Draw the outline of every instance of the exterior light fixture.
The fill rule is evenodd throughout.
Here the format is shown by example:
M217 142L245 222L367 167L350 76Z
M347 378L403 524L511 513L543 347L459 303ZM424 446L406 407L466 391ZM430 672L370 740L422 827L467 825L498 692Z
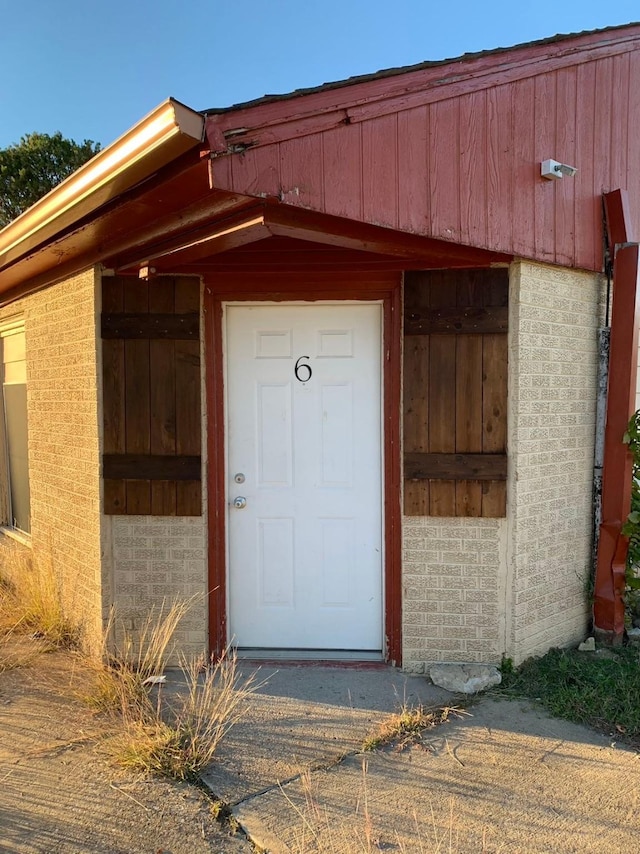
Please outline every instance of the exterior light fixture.
M564 176L570 177L574 177L578 171L576 167L561 163L552 159L542 161L541 166L541 177L548 179L560 179Z

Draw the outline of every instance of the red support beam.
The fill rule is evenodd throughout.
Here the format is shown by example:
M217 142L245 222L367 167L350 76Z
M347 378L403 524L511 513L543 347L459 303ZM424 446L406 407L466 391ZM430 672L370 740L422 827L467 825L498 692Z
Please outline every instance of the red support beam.
M626 191L618 190L604 195L609 244L614 258L613 277L614 281L606 424L602 484L602 519L599 535L595 581L594 614L595 629L607 635L613 643L621 642L624 631L624 591L628 539L622 535L621 529L630 511L632 475L632 457L623 438L629 420L635 409L640 297L639 267L640 249L632 240Z

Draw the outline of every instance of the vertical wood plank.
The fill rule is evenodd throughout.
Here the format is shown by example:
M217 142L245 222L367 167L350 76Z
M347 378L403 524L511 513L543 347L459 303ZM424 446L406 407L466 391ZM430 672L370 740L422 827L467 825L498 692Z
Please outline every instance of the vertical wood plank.
M485 90L463 96L459 98L460 120L460 211L461 241L476 246L487 246L487 178L486 174L487 160L487 100Z
M487 245L491 250L513 245L513 217L510 213L513 203L513 168L504 169L504 161L513 157L514 147L514 127L513 84L508 84L498 87L493 87L487 90L487 209Z
M429 371L429 452L455 452L455 336L439 335L430 335ZM451 271L440 271L430 274L430 304L432 308L453 306L456 301L456 273ZM455 516L455 483L450 481L431 480L429 484L430 488L430 516Z
M502 306L508 306L509 275L507 269L495 269L490 272L490 277L484 290L483 303L485 307Z
M580 106L580 113L576 125L576 164L581 169L577 177L574 206L576 220L575 243L575 256L577 265L599 270L602 260L602 238L601 234L602 204L599 190L594 196L595 179L593 159L595 124L592 117L596 115L595 98L595 82L596 62L579 65L576 70L577 92L577 102Z
M640 199L640 148L636 134L630 132L627 128L626 149L626 157L627 169L626 182L620 186L628 187L630 201ZM628 128L640 128L640 86L634 84L640 79L640 52L635 51L630 54L629 76L634 85L630 85L629 90L628 113ZM633 220L636 224L640 219L636 213Z
M327 131L323 135L323 175L325 208L327 213L352 218L358 220L362 219L362 125L358 123Z
M398 223L398 205L397 164L398 160L397 141L397 116L392 114L364 122L362 127L363 173L362 183L364 220L395 228Z
M176 453L188 455L202 455L201 431L201 396L200 341L175 341L176 434ZM202 486L200 482L183 481L177 484L177 507L176 511L178 515L200 515L202 511ZM175 308L177 313L188 313L200 310L200 283L198 279L183 277L176 281Z
M429 452L453 453L455 449L455 395L453 391L455 387L455 336L433 335L430 338L429 375ZM444 481L430 481L430 514L434 516L455 516L455 483Z
M150 453L155 454L176 454L175 379L175 343L170 340L151 340L149 344L150 356ZM162 277L149 282L149 313L173 313L175 309L175 281L169 277ZM169 481L151 481L151 514L176 516L176 483Z
M125 363L126 453L150 454L150 451L149 340L126 340L125 345ZM126 482L127 504L127 514L149 515L151 511L151 493L149 481L135 481ZM124 312L145 313L149 310L148 283L134 279L124 286Z
M124 453L126 448L125 398L124 342L115 340L103 340L102 345L103 379L103 452L108 454L115 453ZM123 311L124 299L122 278L117 277L102 277L102 313L117 313ZM104 511L108 514L126 513L126 487L124 481L104 480Z
M535 152L534 161L538 171L542 161L551 156L547 153L555 148L556 77L550 73L535 77L534 126ZM540 179L539 172L534 185L535 212L534 235L536 257L540 260L555 261L555 200L558 181Z
M455 408L455 451L461 453L477 453L482 451L482 378L482 335L457 335L456 339ZM460 481L455 484L457 516L479 516L482 508L482 495L479 481Z
M398 213L399 227L410 232L425 234L429 232L430 212L430 200L428 192L428 165L429 157L428 134L428 110L426 106L398 113L398 143L397 150L398 194L399 206Z
M506 334L483 335L482 369L483 373L482 450L485 453L502 453L506 452L507 428L507 400L508 340ZM500 517L506 515L506 484L502 482L487 482L483 484L482 505L482 517Z
M576 165L576 72L575 68L559 69L555 74L556 78L556 145L554 157L564 163ZM556 182L555 221L556 262L568 266L573 265L575 256L575 200L576 180L564 178Z
M627 147L624 143L629 132L629 74L630 68L629 53L615 57L612 66L611 121L611 138L614 143L611 148L610 167L610 188L626 188L627 166L626 159ZM637 129L632 125L632 134L636 137Z
M231 161L233 187L235 192L259 195L264 194L275 196L279 194L281 184L279 171L280 165L279 144L275 143L255 149L249 149L240 156L229 158L223 158Z
M429 416L428 411L429 377L429 336L406 336L404 342L403 407L404 413L404 452L428 452L428 432ZM429 481L414 481L406 480L404 486L404 510L406 516L429 515Z
M526 257L531 256L532 238L534 231L534 188L538 180L540 166L535 157L534 130L535 78L529 78L512 85L513 115L514 137L513 160L514 164L513 225L513 251Z
M324 210L324 193L322 143L322 135L315 134L281 142L279 147L281 186L280 195L281 201L287 204L318 210Z
M432 235L454 241L460 238L460 185L458 168L459 164L459 98L437 102L429 106L429 123L431 162L431 184L430 188ZM468 187L463 190L468 193Z

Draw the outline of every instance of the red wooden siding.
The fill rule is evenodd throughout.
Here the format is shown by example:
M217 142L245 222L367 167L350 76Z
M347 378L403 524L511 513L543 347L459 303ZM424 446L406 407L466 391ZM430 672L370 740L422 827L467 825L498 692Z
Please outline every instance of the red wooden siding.
M498 517L506 515L507 328L508 279L506 269L492 270L462 270L447 272L412 272L405 275L404 403L404 460L405 474L404 506L406 515Z
M103 460L105 512L109 514L174 515L201 515L201 443L199 293L199 279L159 277L148 283L129 277L104 277L102 313L103 364L104 456Z
M238 139L252 145L245 153L213 159L212 174L215 187L253 195L265 194L294 205L460 243L563 265L599 270L602 264L601 193L621 186L629 189L634 219L640 220L640 94L631 81L640 79L640 42L637 29L631 28L613 45L610 35L575 41L585 48L559 51L557 44L530 47L519 67L517 49L507 69L505 55L495 58L493 72L488 57L464 76L464 62L452 64L450 83L444 82L449 67L423 72L425 83L421 90L418 71L406 75L407 94L401 95L400 76L208 118L218 131L236 127L249 128ZM540 162L550 157L578 167L577 177L551 181L540 178ZM381 84L385 82L396 95L382 99Z

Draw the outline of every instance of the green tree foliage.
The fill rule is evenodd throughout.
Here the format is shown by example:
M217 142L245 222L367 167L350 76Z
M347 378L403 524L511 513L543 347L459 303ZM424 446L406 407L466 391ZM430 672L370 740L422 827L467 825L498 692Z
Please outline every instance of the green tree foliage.
M35 133L24 135L19 143L0 150L0 228L5 226L82 165L100 150L100 144L89 140L78 143L64 137L58 132L52 135Z

